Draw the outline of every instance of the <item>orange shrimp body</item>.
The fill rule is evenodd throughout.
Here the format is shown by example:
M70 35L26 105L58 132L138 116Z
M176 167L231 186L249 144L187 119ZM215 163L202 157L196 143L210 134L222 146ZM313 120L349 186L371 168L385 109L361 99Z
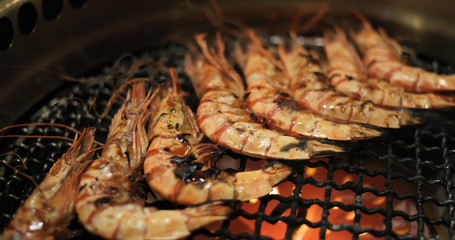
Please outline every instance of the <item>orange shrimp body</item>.
M374 29L364 16L359 13L355 13L362 23L362 29L356 33L352 32L352 37L363 55L363 61L366 67L367 73L370 78L376 78L380 80L385 81L397 86L401 86L408 91L413 92L451 91L455 90L455 75L441 75L416 67L409 66L400 61L400 57L401 51L398 44L394 40L387 36L385 32L381 29L379 35Z
M233 199L244 201L261 197L269 193L275 185L291 174L290 168L278 163L271 163L260 170L235 173L228 173L208 166L218 159L216 145L200 143L202 136L197 126L195 116L179 95L175 93L169 95L161 102L157 114L151 122L149 132L151 143L144 164L144 171L148 183L153 190L169 200L182 204L195 204L210 200ZM171 70L171 75L175 82L175 76Z
M355 93L365 100L369 100L378 105L393 107L418 108L424 109L435 108L439 108L455 106L455 103L440 95L432 93L426 93L420 94L407 92L401 87L393 85L387 82L370 79L366 80L362 68L363 64L355 49L347 39L343 31L336 27L335 32L325 32L324 37L324 47L328 61L329 67L328 72L328 76L331 80L331 84L340 91L348 93Z
M286 89L289 81L287 76L281 71L265 56L259 50L266 50L260 46L260 40L252 31L248 31L250 37L255 44L251 44L244 55L246 61L240 64L242 65L248 87L247 98L244 100L248 107L254 114L256 119L265 123L271 128L276 129L289 135L304 137L326 138L333 140L355 140L375 137L381 135L378 131L355 124L344 124L332 122L314 114L312 111L302 109L296 101L292 100L291 96L281 90Z
M39 186L33 192L21 208L16 212L15 216L8 226L3 235L3 239L46 239L69 238L73 235L67 228L75 212L74 206L81 175L87 168L91 162L89 161L94 153L90 151L94 148L94 140L95 128L89 128L84 130L79 138L75 140L70 148L54 165Z
M153 99L149 93L146 97L143 84L135 84L129 93L125 102L112 121L107 141L100 158L96 160L83 176L80 185L80 191L76 201L76 208L80 221L88 231L108 239L175 239L189 235L191 231L211 222L225 219L232 209L219 203L214 203L186 208L181 210L160 210L150 207L144 207L144 200L138 196L137 184L141 179L141 170L148 145L148 139L144 125L148 120L149 114L143 114L154 109L149 109Z
M247 111L242 106L244 92L240 77L228 66L224 56L217 58L210 53L204 40L202 35L197 35L196 39L203 52L204 56L199 55L188 57L185 70L202 96L197 112L198 116L197 122L204 134L217 144L227 147L237 152L250 156L264 158L292 159L296 160L307 159L317 156L329 154L342 151L342 149L336 146L321 143L317 141L301 139L285 135L279 132L265 128L260 124L254 122ZM218 34L218 49L224 49L221 39ZM224 52L219 50L221 56Z
M347 122L357 122L381 127L392 128L398 128L404 125L417 123L419 121L401 110L391 110L375 106L373 102L361 100L358 95L343 93L332 89L325 75L321 73L322 70L318 63L312 63L313 56L301 47L298 46L287 52L280 50L281 57L291 78L291 94L302 106L330 119Z

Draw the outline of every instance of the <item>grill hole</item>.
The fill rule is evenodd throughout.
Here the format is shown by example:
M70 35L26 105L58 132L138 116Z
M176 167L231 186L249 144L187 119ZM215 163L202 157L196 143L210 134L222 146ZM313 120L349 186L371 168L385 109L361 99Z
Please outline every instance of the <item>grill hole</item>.
M87 0L69 0L70 5L74 8L76 8L80 9L86 7L87 3Z
M18 26L21 33L25 35L32 33L34 31L37 21L37 13L36 9L33 4L29 3L26 3L20 7L18 14Z
M0 21L0 50L6 50L11 47L13 40L14 33L13 31L13 27L11 21L7 18L1 18Z
M53 20L54 20L61 16L62 11L63 7L63 1L61 0L43 0L42 5L42 9L44 18L50 21Z

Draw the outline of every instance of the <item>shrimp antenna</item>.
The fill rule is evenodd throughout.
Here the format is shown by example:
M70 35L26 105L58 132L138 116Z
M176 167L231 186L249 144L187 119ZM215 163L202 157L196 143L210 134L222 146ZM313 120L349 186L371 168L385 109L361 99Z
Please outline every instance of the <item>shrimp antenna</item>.
M349 11L356 17L360 20L363 25L363 27L369 30L374 30L373 26L372 26L368 20L361 12L354 8L350 8Z
M307 6L304 6L300 7L296 14L291 21L290 28L292 32L304 32L311 28L314 25L327 13L330 8L330 6L326 3L325 2L320 9L316 11L315 15L313 16L302 25L300 26L300 21L302 17L310 13L312 13L307 11Z
M80 166L78 167L69 180L68 183L65 188L61 205L66 207L61 207L58 213L62 215L66 214L65 211L68 211L68 207L74 199L71 199L72 196L74 196L78 189L78 184L81 177L92 163L94 162L94 160L90 160L85 162Z
M234 71L231 68L226 58L224 53L225 51L225 45L223 41L222 40L221 34L222 33L218 32L216 34L216 40L218 48L218 54L219 60L226 74L230 76L239 86L243 86L243 82L239 74L238 74Z
M147 78L137 78L131 79L132 76L135 70L142 66L150 65L154 65L160 67L158 68L166 69L165 65L159 62L154 60L144 61L137 61L135 56L131 54L123 54L114 64L113 69L121 63L119 62L127 57L132 57L135 62L128 70L126 79L124 84L117 88L116 87L113 81L113 77L114 73L112 70L111 75L111 84L113 85L114 91L107 104L102 114L98 113L95 108L93 108L96 116L102 118L106 117L110 110L112 104L115 99L120 98L124 98L119 94L123 89L130 85L140 81L151 81ZM89 112L96 101L96 97L89 106Z
M99 114L94 108L94 112L97 117L101 118L105 118L108 114L110 110L112 104L114 100L120 96L121 91L130 85L135 84L133 83L149 81L151 80L148 78L137 78L135 79L129 80L126 82L116 90L114 92L110 98L102 114ZM95 100L91 103L94 104Z
M204 34L196 34L194 37L201 50L204 57L208 62L214 66L219 70L231 78L234 82L240 86L243 86L243 82L240 76L234 71L230 67L225 57L224 52L224 44L221 38L221 34L217 31L217 39L218 53L218 57L215 57L209 50L205 39L206 35Z
M316 14L307 21L301 26L298 28L298 32L303 32L307 31L319 21L321 20L324 15L328 12L329 8L330 8L328 4L324 4L321 9L316 12Z
M276 67L281 70L285 74L286 78L291 79L291 78L281 59L276 59L269 50L265 49L259 37L255 32L254 30L250 29L246 29L245 32L248 37L253 44L261 54L265 57ZM266 81L272 86L282 92L284 90L283 89L277 86L275 82L272 81L268 78L266 78ZM288 84L289 85L287 89L291 89L289 88L290 84L290 80ZM284 47L280 43L279 46Z
M4 160L1 160L1 163L7 167L11 169L17 173L21 175L30 180L41 193L44 197L44 192L40 188L38 183L29 175L25 173L24 173L15 167L12 166ZM0 154L0 156L2 156L10 154L14 155L18 157L25 168L26 170L27 168L25 162L18 154L11 152L6 152L8 153L4 153ZM22 166L21 164L20 166Z
M82 133L76 129L66 125L57 123L26 123L24 124L18 124L10 126L5 127L1 129L0 128L0 133L1 133L9 129L27 126L25 127L32 126L45 126L60 127L65 128L75 133L77 135ZM55 136L35 135L0 135L0 138L39 138L56 139L60 139L69 141L73 141L73 139L61 136ZM94 141L95 143L100 146L104 146L104 144L95 140Z
M251 29L246 29L245 32L248 37L250 40L257 48L263 56L265 56L270 61L277 67L281 70L285 72L285 68L282 62L276 59L269 51L264 48L262 43L255 31Z
M175 68L169 68L169 73L171 78L172 84L172 94L174 97L179 96L179 84L177 83L178 79L176 75L176 71Z
M122 54L115 62L112 67L110 72L110 76L109 78L111 82L112 88L115 89L116 89L116 86L114 81L114 77L116 68L120 66L121 61L129 57L132 58L133 62L136 62L136 56L130 53L124 53L126 54Z
M26 123L22 124L18 124L5 127L1 129L0 128L0 133L1 133L9 129L27 126L25 127L32 126L47 126L60 127L65 128L77 134L81 134L81 132L71 127L64 124L54 123Z
M205 1L200 7L197 7L188 0L186 0L185 3L188 8L198 8L198 10L201 10L209 22L220 31L228 35L236 37L243 37L239 29L243 29L245 27L243 23L239 21L235 21L234 19L228 19L224 17L223 11L219 3L215 0L209 0Z

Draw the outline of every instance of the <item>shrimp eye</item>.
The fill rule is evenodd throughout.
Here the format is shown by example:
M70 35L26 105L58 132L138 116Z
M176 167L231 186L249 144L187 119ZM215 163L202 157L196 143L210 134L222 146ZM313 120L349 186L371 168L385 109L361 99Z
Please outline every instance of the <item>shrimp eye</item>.
M158 72L157 80L159 84L163 84L167 82L168 82L169 78L170 80L170 76L167 72L163 72L162 71Z

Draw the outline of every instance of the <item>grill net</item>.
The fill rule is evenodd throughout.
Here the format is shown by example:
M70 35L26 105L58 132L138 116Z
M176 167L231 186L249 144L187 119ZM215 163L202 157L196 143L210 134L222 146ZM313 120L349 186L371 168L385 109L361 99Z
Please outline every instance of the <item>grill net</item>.
M204 239L216 237L222 239L289 239L304 229L316 233L312 239L331 239L335 238L364 239L371 236L388 239L447 239L455 236L454 185L455 111L413 111L425 120L425 124L394 130L384 130L384 136L378 139L351 143L347 153L328 158L288 163L297 171L294 175L276 188L279 192L244 204L241 210L230 219L195 231L188 239ZM19 122L24 123L62 123L80 130L88 126L97 127L96 140L104 143L112 116L119 107L118 103L113 106L108 117L102 118L87 113L87 105L81 102L90 103L96 98L95 108L101 113L113 92L109 79L111 72L111 67L102 67L86 75L87 83L75 84L67 83L31 109ZM39 183L55 162L71 145L70 141L42 138L1 138L2 153L11 152L17 153L25 161L27 168L19 168ZM33 182L2 163L0 167L0 230L5 228L20 205L24 202L36 186ZM183 82L183 89L192 92L192 87L182 71L185 48L178 45L170 44L162 48L138 53L139 58L157 60L177 69ZM37 135L74 137L74 133L66 129L49 126L30 126L8 130L7 135ZM417 55L410 55L409 60L412 64L440 73L449 74L454 72L452 66ZM259 165L261 161L231 154L239 164L231 171L241 171ZM94 238L75 219L71 226L78 239ZM22 162L16 157L9 154L0 158L11 166L20 166ZM125 71L129 64L127 60L118 63L116 73ZM180 207L165 201L159 201L152 204L167 208ZM198 100L193 96L186 99L194 109ZM372 219L380 225L373 227L370 223Z

